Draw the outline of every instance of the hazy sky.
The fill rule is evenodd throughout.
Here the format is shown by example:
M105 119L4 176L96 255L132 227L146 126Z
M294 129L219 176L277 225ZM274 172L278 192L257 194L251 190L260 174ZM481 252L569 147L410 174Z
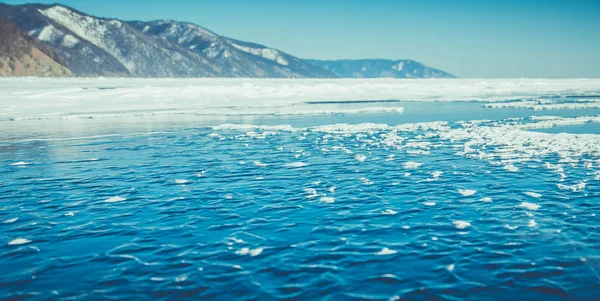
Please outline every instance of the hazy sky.
M413 59L462 77L600 77L600 0L500 0L496 1L476 0L345 0L312 0L296 1L274 0L51 0L40 3L62 3L93 15L131 20L171 19L196 23L222 35L267 45L300 57L321 59L366 58ZM0 0L9 4L21 4L33 1Z

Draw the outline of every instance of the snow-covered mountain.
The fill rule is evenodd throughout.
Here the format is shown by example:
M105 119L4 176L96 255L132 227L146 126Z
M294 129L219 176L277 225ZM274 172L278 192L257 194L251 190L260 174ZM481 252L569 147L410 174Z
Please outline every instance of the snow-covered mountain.
M412 60L396 60L374 59L365 59L361 60L305 60L316 66L332 72L339 77L344 78L453 78L454 76L438 69L432 68Z
M220 36L197 25L172 21L132 22L94 17L61 5L46 5L34 4L15 6L0 4L0 16L4 16L16 23L20 28L43 43L64 59L65 66L77 76L123 76L146 77L271 77L275 78L308 77L335 77L333 74L281 51L261 45L238 41Z
M168 20L144 22L113 19L95 17L62 5L29 4L14 6L0 3L0 17L4 17L15 24L22 31L45 47L55 61L77 76L160 77L240 77L263 78L324 78L347 77L452 77L452 75L410 60L396 61L381 60L331 61L303 60L281 51L263 45L241 41L219 35L195 24Z
M237 40L221 36L207 29L191 23L163 20L164 21L141 22L129 22L129 24L147 35L169 42L205 57L220 67L225 76L240 77L272 77L297 78L309 77L313 78L328 77L335 77L333 74L286 53L261 45Z
M0 76L29 76L60 77L72 75L71 71L60 64L63 62L57 62L55 54L47 47L41 44L40 42L19 29L15 23L3 17L0 17Z

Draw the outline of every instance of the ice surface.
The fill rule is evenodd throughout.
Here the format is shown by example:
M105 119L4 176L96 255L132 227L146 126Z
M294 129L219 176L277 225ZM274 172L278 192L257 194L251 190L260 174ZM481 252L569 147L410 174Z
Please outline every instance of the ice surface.
M292 80L270 79L90 79L83 78L67 79L1 78L0 83L0 117L17 119L40 118L87 118L137 116L163 114L199 114L203 115L254 114L353 114L373 112L402 113L402 108L379 107L364 109L339 109L324 108L320 105L304 106L307 102L362 100L464 101L480 101L489 102L555 94L589 93L600 90L600 79L377 79L296 79ZM85 17L55 7L42 12L61 23L77 24L78 34L94 43L103 35L102 26L91 26ZM49 98L59 105L48 105Z

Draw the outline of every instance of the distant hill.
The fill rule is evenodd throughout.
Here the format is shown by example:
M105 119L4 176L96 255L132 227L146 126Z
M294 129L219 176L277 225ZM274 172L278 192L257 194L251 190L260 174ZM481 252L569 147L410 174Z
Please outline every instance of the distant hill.
M62 76L72 76L71 71L66 68L54 59L60 60L51 50L32 37L20 30L15 24L6 18L0 17L0 74L3 76L43 76L47 77Z
M52 76L70 75L88 77L104 76L119 77L237 77L260 78L324 78L347 77L452 77L446 73L409 60L396 63L396 70L391 62L380 60L368 60L358 64L347 61L323 61L303 60L279 50L255 43L246 42L222 36L195 24L168 20L144 22L95 17L62 5L27 4L14 6L0 3L0 18L4 17L6 24L14 24L6 29L11 35L2 35L1 45L6 53L11 52L11 57L5 55L2 62L3 66L11 66L3 69L2 76L19 76L23 75Z
M375 59L349 60L313 60L307 59L305 61L319 67L332 72L337 76L343 78L454 78L454 76L446 72L433 68L427 66L413 60L397 60Z

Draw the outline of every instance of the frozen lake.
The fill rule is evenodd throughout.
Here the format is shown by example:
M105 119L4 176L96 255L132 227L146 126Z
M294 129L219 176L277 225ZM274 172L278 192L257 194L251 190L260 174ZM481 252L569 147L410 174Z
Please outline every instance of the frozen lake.
M383 300L490 300L522 298L546 300L600 300L600 237L597 231L600 211L600 87L600 80L551 80L537 79L479 80L285 80L0 79L0 299L134 299L210 298L226 300L274 299Z

